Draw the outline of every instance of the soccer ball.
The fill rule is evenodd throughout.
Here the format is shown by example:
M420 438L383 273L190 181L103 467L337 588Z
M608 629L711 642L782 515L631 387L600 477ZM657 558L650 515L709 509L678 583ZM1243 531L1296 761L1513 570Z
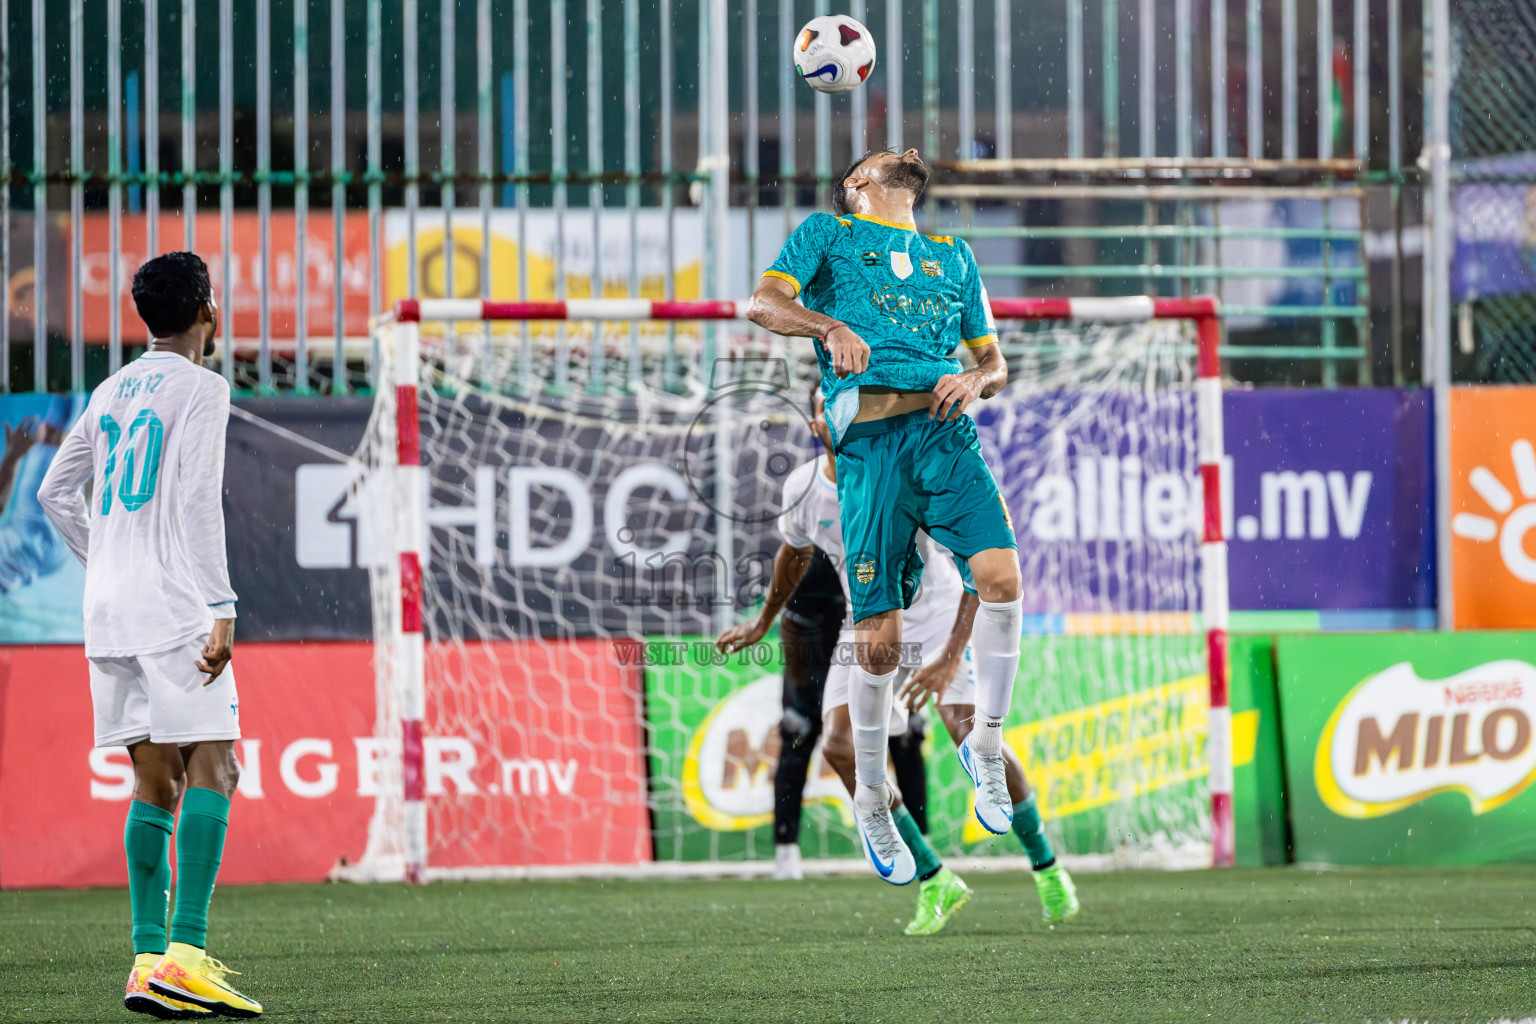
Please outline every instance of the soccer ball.
M794 56L798 73L814 90L826 93L840 93L854 90L865 83L876 62L876 48L870 31L856 19L842 15L828 15L814 18L802 28L796 39Z

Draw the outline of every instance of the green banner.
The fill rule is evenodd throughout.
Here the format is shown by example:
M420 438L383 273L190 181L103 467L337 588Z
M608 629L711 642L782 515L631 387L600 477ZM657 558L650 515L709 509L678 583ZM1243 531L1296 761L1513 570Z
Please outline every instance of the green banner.
M1229 651L1234 787L1233 796L1237 865L1252 866L1285 863L1289 858L1289 841L1284 792L1284 767L1281 755L1274 637L1265 635L1231 636Z
M1205 751L1208 704L1202 641L1192 636L1024 637L1019 677L1006 737L1025 765L1050 835L1063 852L1106 854L1171 851L1197 857L1209 834ZM729 659L715 656L706 639L654 640L647 645L646 690L651 749L651 782L658 860L743 859L771 857L772 776L777 762L781 680L778 643L769 642ZM942 854L1020 853L1014 837L991 837L974 820L971 788L954 755L954 745L936 714L929 713L929 838ZM810 770L801 845L806 857L857 856L846 793L817 753Z
M727 658L715 652L710 639L700 637L659 639L647 642L645 675L646 713L649 727L652 808L657 860L737 860L773 858L773 780L780 744L782 661L776 635L753 648ZM818 747L808 778L801 830L802 856L813 858L857 855L848 801L840 780L824 765Z
M1296 861L1307 863L1354 864L1384 863L1465 864L1536 859L1536 749L1531 729L1536 713L1536 633L1462 633L1286 636L1279 639L1278 660L1286 774Z

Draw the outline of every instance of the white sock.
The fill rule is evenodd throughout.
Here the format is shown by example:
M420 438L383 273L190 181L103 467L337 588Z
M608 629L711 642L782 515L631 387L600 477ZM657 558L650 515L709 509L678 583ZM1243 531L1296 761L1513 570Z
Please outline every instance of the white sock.
M872 787L882 787L887 781L886 763L895 671L878 676L857 665L853 665L849 685L849 710L854 750L856 779L859 784Z
M981 753L994 754L1001 752L1003 720L1008 713L1020 656L1020 639L1022 623L1022 598L1009 602L980 602L973 629L971 645L976 667L977 691L975 728L971 739L972 747Z

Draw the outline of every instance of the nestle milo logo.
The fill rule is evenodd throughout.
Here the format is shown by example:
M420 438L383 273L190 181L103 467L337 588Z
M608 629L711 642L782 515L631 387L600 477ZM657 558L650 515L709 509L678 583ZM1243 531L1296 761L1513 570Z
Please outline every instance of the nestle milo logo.
M1322 731L1314 761L1315 782L1323 802L1336 813L1350 818L1367 818L1392 813L1437 793L1454 792L1466 795L1474 815L1488 812L1516 798L1536 777L1536 746L1533 742L1532 722L1536 717L1536 667L1521 660L1492 661L1442 680L1422 680L1408 662L1397 664L1363 681L1341 702Z
M716 831L743 831L771 822L774 802L773 778L779 756L782 676L768 674L726 695L712 709L690 739L682 767L681 780L684 805L697 823ZM804 802L827 802L846 809L847 794L835 772L822 759L819 742L810 766Z

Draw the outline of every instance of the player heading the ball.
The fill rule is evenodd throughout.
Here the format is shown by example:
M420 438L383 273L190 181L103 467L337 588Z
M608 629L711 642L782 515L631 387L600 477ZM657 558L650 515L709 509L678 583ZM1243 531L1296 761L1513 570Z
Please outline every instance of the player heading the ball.
M975 423L965 412L974 400L996 394L1006 384L1006 371L974 255L964 240L918 233L913 212L931 174L917 151L874 151L855 161L833 186L834 215L814 213L793 232L755 291L748 316L775 334L814 338L833 445L850 599L859 642L848 702L855 752L855 817L871 864L886 881L905 885L917 875L914 859L893 821L885 758L892 689L902 638L901 611L911 604L924 567L916 545L920 528L952 553L965 585L980 597L972 641L977 676L976 727L959 747L959 759L974 783L977 820L995 835L1008 832L1012 815L1002 750L1002 730L1017 670L1022 616L1017 544L1007 506L983 458ZM963 371L952 353L964 343L975 365Z
M124 999L128 1009L165 1019L256 1017L263 1007L224 982L230 971L205 953L207 914L222 855L232 795L239 775L232 742L239 737L238 701L231 661L236 597L228 578L222 498L225 440L231 393L225 379L201 366L217 335L218 313L204 262L191 252L173 252L145 262L133 279L134 304L154 338L147 352L99 384L44 477L38 500L85 568L84 631L98 747L127 745L136 780L124 832L135 957ZM167 942L167 894L171 883L169 842L176 830L176 899ZM81 488L92 484L88 504Z

